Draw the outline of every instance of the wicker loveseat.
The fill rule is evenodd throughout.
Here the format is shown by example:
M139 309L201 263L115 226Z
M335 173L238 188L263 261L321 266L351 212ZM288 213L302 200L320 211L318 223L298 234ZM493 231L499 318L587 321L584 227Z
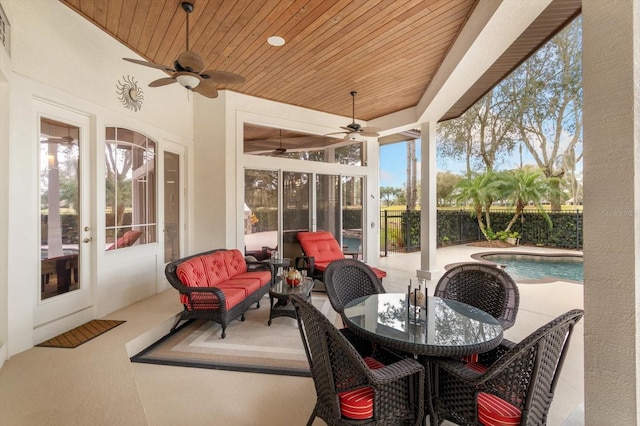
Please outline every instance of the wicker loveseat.
M222 338L226 337L226 328L229 322L238 317L244 322L244 314L254 302L260 307L259 301L268 291L273 282L274 274L272 265L260 262L247 262L239 249L218 249L197 254L170 262L165 269L165 274L170 284L179 291L184 309L170 331L174 332L181 320L202 319L215 321L222 325Z

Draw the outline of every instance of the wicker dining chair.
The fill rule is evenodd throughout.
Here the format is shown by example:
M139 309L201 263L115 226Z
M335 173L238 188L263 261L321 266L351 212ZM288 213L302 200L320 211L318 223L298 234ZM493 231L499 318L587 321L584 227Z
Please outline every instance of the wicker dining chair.
M296 311L299 328L318 398L307 425L311 425L317 416L329 425L421 425L424 415L424 399L425 369L418 361L408 358L397 359L363 358L347 339L320 311L297 295L292 295L290 299Z
M347 303L359 297L374 294L385 293L385 290L375 273L369 266L358 260L345 258L347 259L336 260L330 263L325 270L324 277L325 289L330 302L334 310L342 317L344 312L344 308Z
M514 325L519 307L519 291L517 285L508 273L498 267L489 264L477 262L459 264L446 271L439 280L434 291L434 296L459 301L476 307L488 313L498 320L505 330Z
M433 426L447 419L459 425L545 425L549 409L568 348L569 341L575 325L583 317L584 311L576 309L559 316L534 332L517 344L505 339L495 350L479 355L478 363L466 363L450 359L438 359L433 361L436 367L435 394L433 400L435 412L430 422Z

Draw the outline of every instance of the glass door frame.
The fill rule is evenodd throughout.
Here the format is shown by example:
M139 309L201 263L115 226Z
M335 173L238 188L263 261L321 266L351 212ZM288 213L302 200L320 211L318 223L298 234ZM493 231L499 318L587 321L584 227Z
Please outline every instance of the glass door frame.
M162 208L158 208L158 211L162 225L161 232L159 232L159 245L162 249L162 262L157 262L162 265L161 276L164 276L164 249L167 237L164 202L166 202L165 184L165 179L166 165L164 161L165 155L165 151L178 156L179 170L179 186L178 190L179 196L178 205L179 203L178 244L178 259L185 252L186 242L186 217L187 213L186 209L187 187L187 174L186 170L187 166L185 148L183 145L164 141L160 145L158 155L160 174L163 184L158 186L159 192L159 200L162 200Z
M36 305L34 311L34 326L39 326L63 318L91 307L95 284L92 278L95 274L95 234L96 228L93 224L94 218L92 207L96 203L92 172L95 173L93 150L95 144L92 140L92 121L90 116L81 112L72 110L46 101L35 99L36 122L38 151L40 153L41 120L45 118L78 127L79 131L78 147L79 151L78 164L79 197L78 204L78 227L79 231L77 277L79 289L45 299L41 299L41 277L34 285L38 286ZM38 245L36 249L40 259L40 251L41 231L38 225ZM42 159L39 153L38 158L38 165ZM38 195L40 192L40 185L38 185ZM38 175L41 167L37 167Z

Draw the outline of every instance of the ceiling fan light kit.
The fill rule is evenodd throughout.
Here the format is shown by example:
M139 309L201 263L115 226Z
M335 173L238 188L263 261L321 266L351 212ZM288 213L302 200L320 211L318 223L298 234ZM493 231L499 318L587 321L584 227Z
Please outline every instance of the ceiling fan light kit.
M127 58L123 58L124 60L141 65L159 69L167 73L171 77L166 77L150 82L148 87L158 87L167 85L176 82L183 87L210 98L216 98L218 95L216 84L236 84L245 82L244 77L227 71L211 70L203 71L205 65L201 57L197 54L189 50L189 15L194 9L192 2L182 2L181 5L186 14L186 51L180 54L173 64L173 68L152 62Z
M180 85L186 88L191 90L196 88L200 83L200 78L190 73L178 73L176 79Z

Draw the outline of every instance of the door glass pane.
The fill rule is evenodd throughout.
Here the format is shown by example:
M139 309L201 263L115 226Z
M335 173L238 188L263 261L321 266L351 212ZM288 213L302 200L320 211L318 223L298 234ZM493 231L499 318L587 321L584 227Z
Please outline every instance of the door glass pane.
M362 257L363 237L363 177L356 177L342 176L342 195L343 207L342 211L343 217L342 242L344 251L350 253L358 253Z
M302 253L297 238L297 233L301 231L308 231L310 222L309 213L309 175L306 173L283 172L283 249L282 251L284 256L293 260L294 258Z
M164 243L164 262L167 263L180 257L179 245L180 241L179 225L180 221L180 172L179 168L180 164L178 154L165 151L164 154Z
M330 231L339 242L342 227L341 222L340 197L340 178L336 175L323 175L319 174L316 178L316 217L317 221L316 230Z
M278 241L278 175L277 171L259 170L245 170L245 193L244 216L245 253L254 256L258 260L262 260L271 256L271 253L277 249Z
M40 286L41 300L78 289L80 285L78 278L80 225L79 208L80 183L79 178L79 127L41 117L40 124L40 168L41 240L41 275Z

